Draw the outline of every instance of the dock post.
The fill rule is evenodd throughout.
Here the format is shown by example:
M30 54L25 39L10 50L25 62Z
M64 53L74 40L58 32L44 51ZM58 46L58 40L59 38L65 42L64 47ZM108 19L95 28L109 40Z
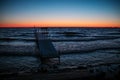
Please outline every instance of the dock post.
M59 57L59 65L60 63L60 55Z

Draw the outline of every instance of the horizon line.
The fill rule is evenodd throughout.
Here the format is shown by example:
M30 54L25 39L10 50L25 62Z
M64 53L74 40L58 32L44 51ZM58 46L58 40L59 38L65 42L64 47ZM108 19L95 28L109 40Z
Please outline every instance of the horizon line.
M65 27L61 26L17 26L11 27L13 26L10 27L6 26L2 27L4 26L0 27L1 28L120 28L120 27L114 26L110 27L112 26L107 27L109 26L105 27L99 27L101 26L97 27L99 26L95 27L91 26L90 27L86 26L88 27L81 26L77 27L79 26L63 26Z

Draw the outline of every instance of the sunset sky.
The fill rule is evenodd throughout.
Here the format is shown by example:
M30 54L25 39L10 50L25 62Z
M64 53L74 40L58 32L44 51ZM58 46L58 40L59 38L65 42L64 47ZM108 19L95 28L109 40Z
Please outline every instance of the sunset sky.
M0 27L31 27L35 26L44 27L44 26L49 27L120 27L120 0L0 0Z

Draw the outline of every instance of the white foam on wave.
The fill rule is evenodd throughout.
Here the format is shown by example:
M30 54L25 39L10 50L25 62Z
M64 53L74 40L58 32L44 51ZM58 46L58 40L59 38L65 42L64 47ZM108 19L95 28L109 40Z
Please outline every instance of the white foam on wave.
M106 49L111 48L109 49L114 48L120 48L120 46L118 42L109 40L110 41L106 40L108 41L98 41L84 42L55 42L53 43L56 49L61 52L65 52L78 51L90 51L102 49L104 49L108 48Z

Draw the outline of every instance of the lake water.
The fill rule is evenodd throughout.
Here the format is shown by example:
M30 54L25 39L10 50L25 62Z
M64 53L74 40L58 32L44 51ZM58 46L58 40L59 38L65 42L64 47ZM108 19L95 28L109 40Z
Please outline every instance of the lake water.
M53 44L56 49L61 55L61 65L62 67L67 66L72 66L87 65L91 64L94 65L98 64L116 63L120 64L120 28L48 28L48 32L46 33L50 36L49 37L53 42ZM25 70L38 68L40 66L40 62L36 57L36 46L35 39L34 28L1 28L0 31L0 71L4 71L6 70L8 71L13 69L16 70Z

